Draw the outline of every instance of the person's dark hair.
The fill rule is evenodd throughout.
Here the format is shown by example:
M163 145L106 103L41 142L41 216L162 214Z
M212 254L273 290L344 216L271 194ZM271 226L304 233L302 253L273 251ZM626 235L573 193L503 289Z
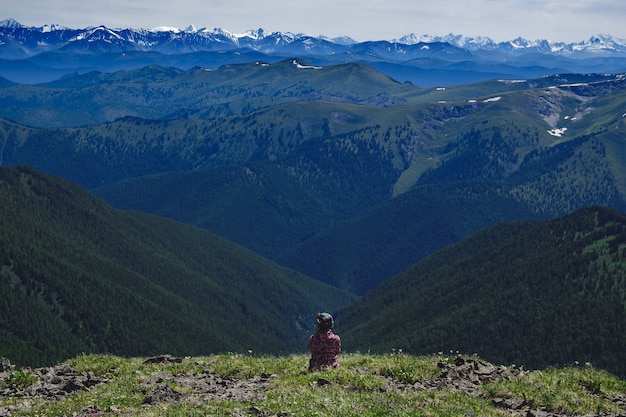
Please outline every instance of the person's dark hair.
M332 315L328 313L318 313L317 316L317 325L318 329L323 330L327 330L332 329L334 325L334 321Z

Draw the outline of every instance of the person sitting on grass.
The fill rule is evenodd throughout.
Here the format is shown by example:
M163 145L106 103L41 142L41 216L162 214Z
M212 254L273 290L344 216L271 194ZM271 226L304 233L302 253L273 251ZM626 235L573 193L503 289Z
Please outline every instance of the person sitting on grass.
M326 368L339 368L339 364L337 358L341 350L341 344L340 337L332 332L334 324L333 316L328 313L317 313L317 331L309 337L308 343L311 356L309 363L309 371L320 370Z

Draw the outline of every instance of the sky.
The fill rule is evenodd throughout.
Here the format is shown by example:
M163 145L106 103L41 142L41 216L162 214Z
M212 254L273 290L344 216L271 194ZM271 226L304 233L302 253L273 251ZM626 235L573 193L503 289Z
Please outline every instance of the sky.
M546 39L551 41L578 42L600 33L626 40L626 1L622 0L310 0L306 1L294 0L54 0L0 0L0 20L12 18L24 25L39 27L50 23L75 28L103 25L112 28L151 28L165 26L183 29L191 25L197 28L220 28L237 33L260 28L270 32L280 31L332 37L348 36L358 41L377 40L393 40L409 34L439 36L452 33L472 37L485 36L497 41L506 41L521 37L529 40Z

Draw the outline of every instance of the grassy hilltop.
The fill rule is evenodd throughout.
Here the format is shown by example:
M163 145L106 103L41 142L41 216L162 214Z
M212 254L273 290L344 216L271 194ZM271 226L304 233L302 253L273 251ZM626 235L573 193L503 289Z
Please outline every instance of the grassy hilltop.
M419 357L396 353L383 355L342 354L340 370L306 372L308 356L302 355L263 357L233 354L183 358L165 357L125 359L117 356L85 355L77 357L44 373L31 370L13 371L0 380L0 414L18 416L111 416L118 415L153 416L475 416L525 415L529 416L622 415L626 410L626 382L588 365L529 372L515 366L496 366L474 357L436 355ZM21 397L18 393L42 391L43 382L55 369L62 374L86 375L101 382L89 388L79 387L73 392L52 398L43 398L37 394Z

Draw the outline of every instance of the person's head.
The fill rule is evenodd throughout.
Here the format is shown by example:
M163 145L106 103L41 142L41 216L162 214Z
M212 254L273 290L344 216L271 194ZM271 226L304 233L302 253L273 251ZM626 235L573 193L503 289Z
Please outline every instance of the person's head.
M332 315L328 313L318 313L317 316L317 326L319 330L329 330L333 328L334 322Z

